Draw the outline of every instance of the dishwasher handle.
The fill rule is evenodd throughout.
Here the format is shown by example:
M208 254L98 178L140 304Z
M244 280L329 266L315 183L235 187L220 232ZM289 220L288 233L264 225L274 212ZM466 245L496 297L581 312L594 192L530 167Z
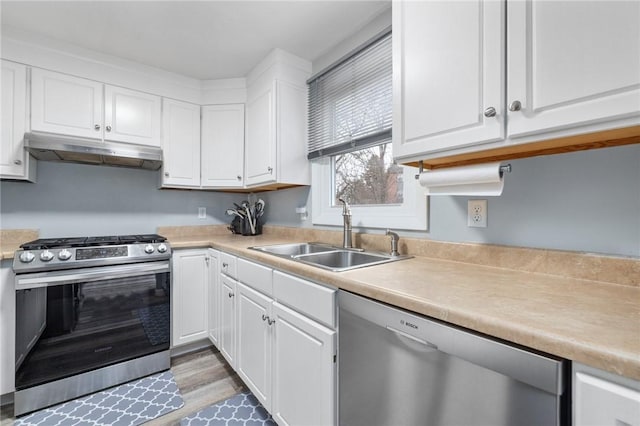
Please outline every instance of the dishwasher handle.
M388 325L385 328L392 332L403 337L411 340L425 346L434 350L438 350L438 346L432 343L397 329Z

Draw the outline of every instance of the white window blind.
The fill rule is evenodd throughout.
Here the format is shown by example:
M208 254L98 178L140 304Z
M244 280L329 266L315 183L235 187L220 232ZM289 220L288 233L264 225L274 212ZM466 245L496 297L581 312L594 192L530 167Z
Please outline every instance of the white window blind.
M391 141L392 117L392 61L391 32L389 31L327 71L308 81L309 99L309 127L308 158L312 159L336 154Z

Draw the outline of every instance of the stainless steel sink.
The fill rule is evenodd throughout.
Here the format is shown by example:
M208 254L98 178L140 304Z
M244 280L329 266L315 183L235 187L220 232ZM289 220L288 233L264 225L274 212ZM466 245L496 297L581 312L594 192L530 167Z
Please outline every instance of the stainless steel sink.
M288 257L336 250L336 248L332 246L315 243L295 243L291 244L283 244L264 246L258 246L250 247L250 249L261 251L271 254L284 257Z
M303 263L336 272L346 271L348 270L382 264L409 258L412 256L394 256L378 253L371 253L356 249L344 249L318 243L297 243L293 244L286 244L250 247L250 249L257 250L277 256L286 258Z

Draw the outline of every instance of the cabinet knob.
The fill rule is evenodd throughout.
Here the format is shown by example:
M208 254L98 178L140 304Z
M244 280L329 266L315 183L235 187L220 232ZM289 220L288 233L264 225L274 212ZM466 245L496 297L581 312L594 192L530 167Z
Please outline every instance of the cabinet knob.
M170 176L169 172L165 172L164 175L165 177L169 177Z
M230 292L228 294L229 299L230 298L234 297L234 293Z
M16 165L20 165L22 164L22 160L18 159L16 159L15 161L14 159L14 164Z
M517 100L514 101L509 104L509 110L514 112L516 111L520 111L522 106L521 102Z
M95 124L94 127L95 130L98 131L102 128L101 127L99 124Z
M106 131L109 132L110 132L112 128L111 127L110 125L107 125L105 128Z
M484 116L489 118L491 117L495 117L497 113L495 108L493 107L489 107L484 110Z
M272 167L268 167L267 169L270 174L272 174L273 170L273 169Z
M239 174L237 177L238 182L239 181L243 180L242 179L242 178Z

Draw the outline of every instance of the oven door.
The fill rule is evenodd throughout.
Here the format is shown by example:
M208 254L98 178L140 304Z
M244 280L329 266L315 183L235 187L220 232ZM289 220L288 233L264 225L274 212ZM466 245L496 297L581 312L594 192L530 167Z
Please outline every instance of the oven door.
M170 339L170 261L143 263L16 275L16 390L28 388L169 349Z

